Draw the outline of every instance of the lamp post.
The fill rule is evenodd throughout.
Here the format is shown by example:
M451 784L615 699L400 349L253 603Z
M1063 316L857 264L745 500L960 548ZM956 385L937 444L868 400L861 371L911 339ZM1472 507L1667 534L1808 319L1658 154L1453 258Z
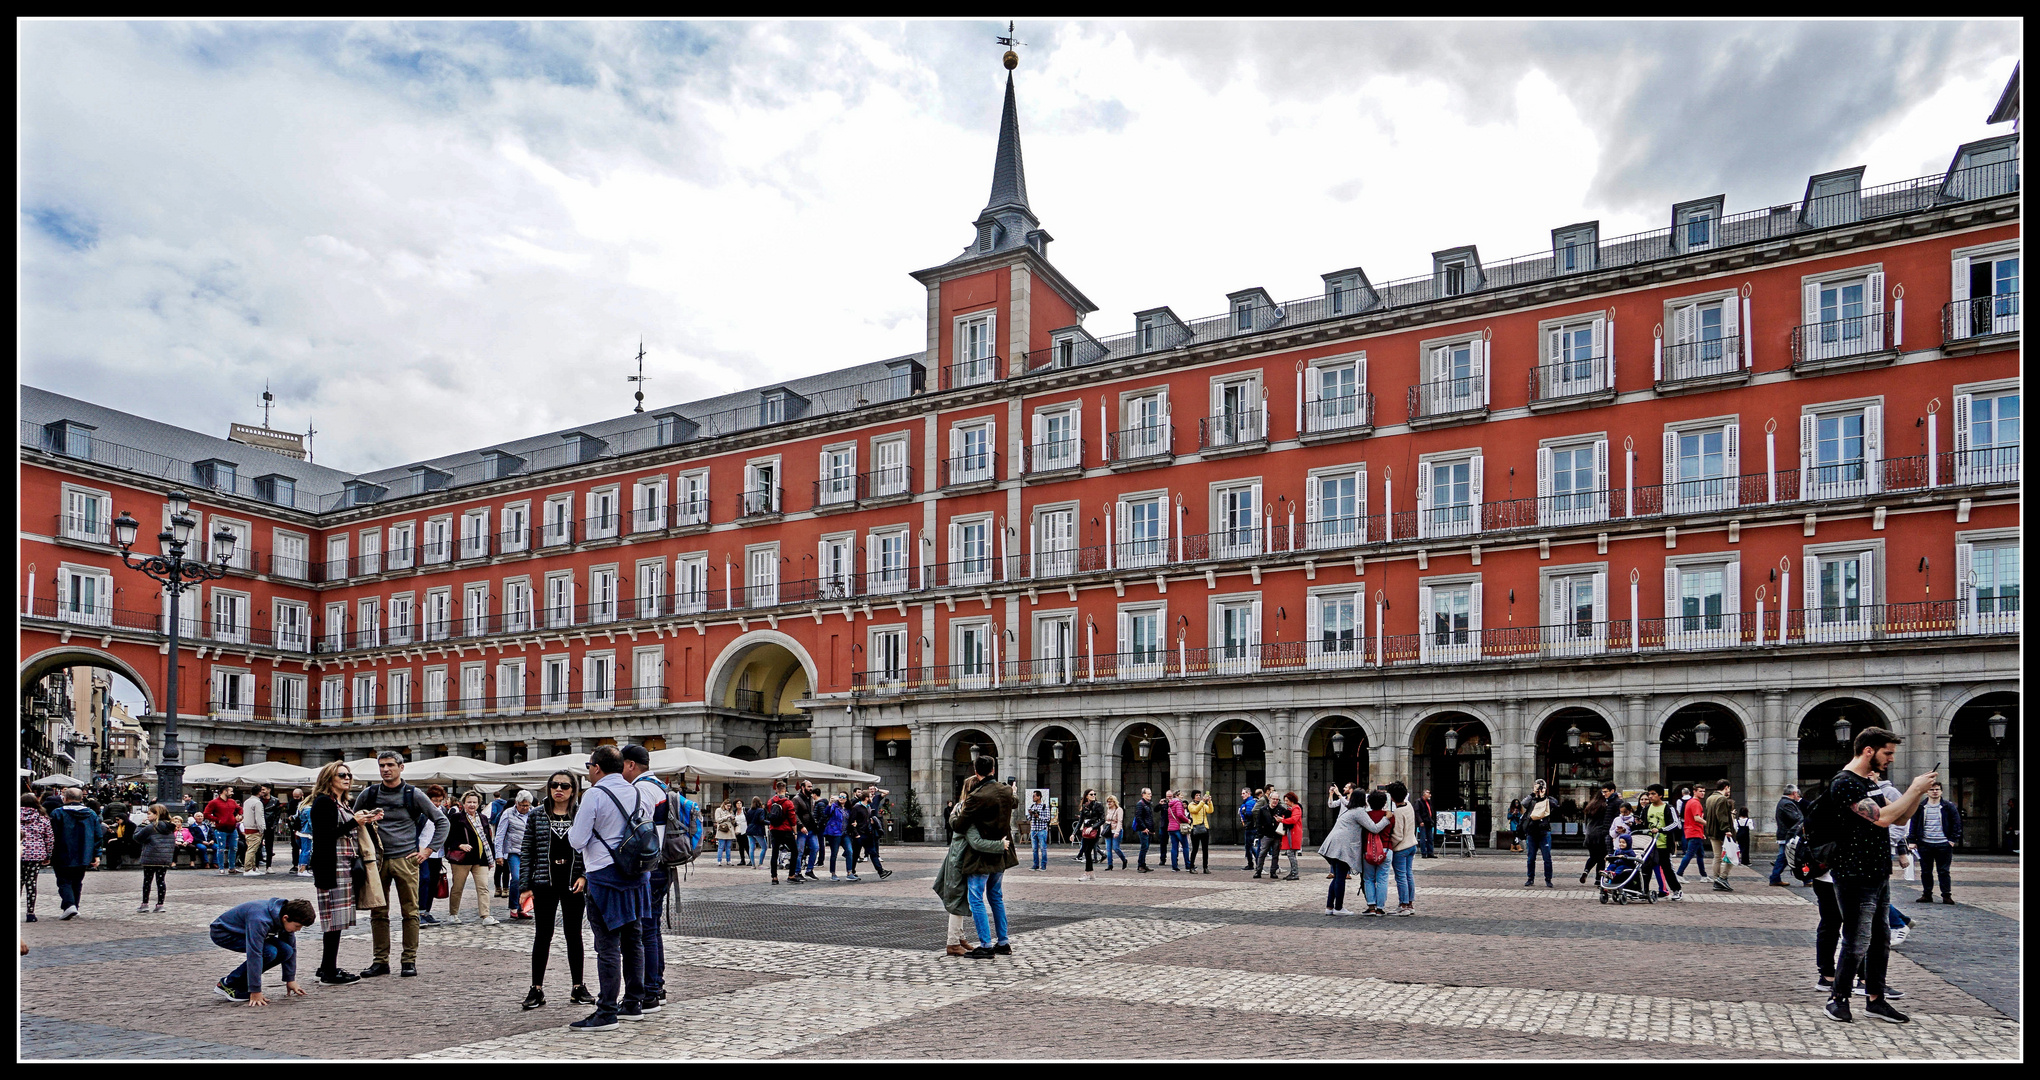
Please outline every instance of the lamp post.
M2002 711L1994 711L1987 721L1989 734L1995 742L2001 744L2006 736L2008 722Z
M1834 733L1838 743L1847 746L1850 742L1852 735L1851 727L1847 718L1844 714L1843 716L1838 716L1834 724Z
M186 589L224 577L236 543L236 535L222 527L213 535L212 560L184 558L198 524L189 514L190 500L181 490L170 493L170 527L157 537L166 546L167 554L146 556L138 560L130 554L140 523L124 511L112 524L125 567L140 571L163 586L170 599L168 665L166 682L165 725L157 776L157 799L167 801L181 795L183 769L176 730L178 693L178 652L181 605L178 600Z

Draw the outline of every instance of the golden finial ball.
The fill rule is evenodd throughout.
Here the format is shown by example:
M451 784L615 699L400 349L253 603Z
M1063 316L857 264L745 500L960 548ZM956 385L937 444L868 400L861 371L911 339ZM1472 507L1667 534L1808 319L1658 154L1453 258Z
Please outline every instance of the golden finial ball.
M1003 60L1005 68L1010 71L1016 69L1018 62L1018 58L1017 53L1009 49L1004 55Z

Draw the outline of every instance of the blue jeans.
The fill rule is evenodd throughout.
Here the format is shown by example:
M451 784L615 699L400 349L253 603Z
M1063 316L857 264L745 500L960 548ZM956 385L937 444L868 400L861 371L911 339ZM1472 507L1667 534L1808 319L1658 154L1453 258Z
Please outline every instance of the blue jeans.
M1706 878L1705 839L1700 837L1689 837L1683 841L1683 855L1675 873L1683 877L1689 864L1698 861L1701 877Z
M766 837L762 834L747 834L745 838L748 848L749 862L754 865L762 865L766 849Z
M967 879L967 894L980 944L988 943L1009 944L1006 910L1003 905L1002 884L1003 873L969 875ZM992 933L995 924L997 933L995 940Z
M1181 861L1190 861L1189 843L1187 834L1181 830L1173 830L1168 833L1169 841L1169 861L1172 869L1176 869L1179 865L1179 854Z
M1257 864L1258 848L1257 837L1253 830L1249 829L1244 832L1243 841L1244 853L1246 857L1247 868L1254 868Z
M1834 996L1846 1002L1859 974L1870 997L1883 997L1889 953L1889 879L1883 878L1870 882L1836 881L1835 892L1841 917L1840 954L1834 981Z
M1378 865L1362 861L1362 881L1363 893L1369 905L1378 909L1385 908L1387 886L1392 872L1391 861L1385 860Z
M1350 872L1349 866L1341 860L1329 859L1332 870L1332 882L1327 891L1327 908L1333 910L1343 910L1347 879Z
M439 859L422 859L420 863L417 905L421 914L430 913L435 896L439 864Z
M273 940L264 942L263 957L263 971L267 971L289 960L294 968L294 945L280 940ZM221 927L212 927L211 934L213 942L222 948L245 956L247 943L244 934ZM226 984L238 993L246 994L248 990L248 963L245 959L225 977Z
M1426 825L1420 824L1417 831L1418 847L1417 849L1423 857L1432 857L1434 853L1435 824Z
M523 893L521 886L521 853L511 853L507 857L509 876L508 899L510 913L515 916L521 912L520 904Z
M1113 857L1117 858L1122 866L1126 865L1127 861L1121 847L1120 837L1116 834L1103 838L1106 868L1111 869Z
M1413 860L1419 850L1413 847L1393 852L1391 859L1399 904L1408 905L1414 902Z
M599 986L597 1014L615 1017L621 1005L637 1005L644 999L642 922L626 920L615 930L607 929L600 917L592 917L587 920L594 936Z
M653 868L649 877L652 899L650 913L638 922L642 957L641 984L646 991L663 991L664 952L660 921L671 880L663 866Z
M717 838L717 865L725 865L731 861L732 846L734 841L731 839Z
M829 870L832 876L836 876L839 852L847 867L852 855L851 848L847 837L842 835L830 835L825 837L828 847Z
M1551 836L1548 829L1525 830L1524 836L1526 857L1526 884L1534 883L1537 857L1541 851L1543 857L1545 879L1548 885L1552 883Z
M231 830L216 831L214 842L214 867L229 869L236 865L236 847L237 833Z
M1032 870L1044 870L1047 866L1047 840L1048 834L1046 829L1031 829Z
M822 838L817 834L810 832L802 836L800 842L801 851L804 862L802 873L807 874L812 874L814 867L820 859L822 852Z
M1769 880L1774 883L1782 882L1782 875L1786 869L1786 843L1789 837L1781 837L1779 841L1778 850L1770 875Z
M1147 868L1147 858L1151 841L1151 833L1143 832L1139 836L1140 842L1137 861L1137 866L1143 869Z

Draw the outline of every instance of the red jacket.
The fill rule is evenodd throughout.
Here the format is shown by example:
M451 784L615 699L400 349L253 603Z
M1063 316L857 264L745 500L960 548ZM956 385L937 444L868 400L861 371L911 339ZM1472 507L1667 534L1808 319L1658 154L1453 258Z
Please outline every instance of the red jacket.
M203 815L217 827L233 830L238 830L241 814L241 804L223 796L217 796L204 806Z
M776 795L768 801L766 808L769 822L771 807L776 804L781 804L784 811L784 818L781 824L769 826L772 832L792 833L798 825L798 813L796 804L789 798L783 795Z
M1301 805L1288 805L1283 821L1286 828L1281 838L1280 850L1289 851L1299 851L1304 845L1304 817Z
M1696 797L1688 800L1682 815L1684 837L1697 840L1703 836L1704 818L1704 806L1701 799Z

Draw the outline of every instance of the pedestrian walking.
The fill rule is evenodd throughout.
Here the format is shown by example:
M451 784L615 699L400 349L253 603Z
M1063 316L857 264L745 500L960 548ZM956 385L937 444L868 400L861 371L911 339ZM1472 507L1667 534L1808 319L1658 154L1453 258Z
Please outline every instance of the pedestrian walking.
M1825 1013L1834 1021L1851 1022L1850 992L1860 972L1866 988L1865 1012L1891 1023L1905 1023L1910 1019L1885 1000L1890 928L1888 924L1890 857L1889 827L1909 818L1938 775L1929 772L1918 775L1904 793L1880 806L1873 796L1877 787L1876 774L1888 768L1902 739L1890 730L1873 727L1860 731L1851 744L1854 755L1846 767L1826 784L1817 819L1806 823L1807 836L1817 853L1832 843L1830 866L1840 913L1841 951Z
M1579 877L1580 885L1588 884L1595 874L1605 866L1609 852L1610 831L1614 821L1620 814L1621 804L1612 781L1603 781L1583 809L1586 859Z
M48 813L43 808L41 800L32 793L24 793L21 798L20 817L21 844L20 849L20 887L24 897L26 922L37 922L36 911L37 887L40 870L50 863L54 853L55 841Z
M858 837L858 846L864 859L870 862L881 880L889 878L893 872L883 867L881 856L881 843L887 830L886 813L888 791L874 785L862 790L861 802L865 810L862 827Z
M176 827L171 821L166 807L157 803L149 808L147 820L137 831L140 846L137 860L142 870L141 901L136 913L150 911L148 898L153 881L156 897L153 911L163 912L168 871L174 863L176 851Z
M342 985L358 981L361 976L338 968L338 952L342 931L356 924L356 904L368 886L369 869L358 855L376 819L374 812L351 810L352 775L345 762L333 762L323 766L314 779L309 819L312 836L311 868L313 876L318 923L322 932L322 961L314 976L324 985Z
M1134 807L1133 827L1140 844L1136 868L1139 873L1152 872L1147 863L1147 857L1154 830L1154 809L1151 789L1142 788L1139 799Z
M1093 867L1100 834L1104 824L1104 808L1097 799L1095 790L1087 789L1084 793L1078 810L1076 823L1085 869L1084 875L1080 880L1093 881Z
M1774 825L1778 848L1769 877L1768 885L1782 887L1786 884L1782 878L1787 858L1787 843L1794 836L1798 834L1803 816L1800 804L1800 791L1797 786L1787 785L1774 810Z
M1716 891L1734 892L1727 879L1740 851L1730 851L1735 839L1735 805L1729 780L1724 779L1717 782L1712 794L1707 797L1702 812L1704 836L1718 854L1713 886Z
M1557 802L1547 793L1545 781L1540 779L1535 782L1532 792L1521 801L1523 816L1519 836L1525 845L1526 861L1526 887L1534 887L1538 855L1543 855L1546 888L1554 887L1551 854L1551 829L1557 810Z
M1011 788L994 779L995 761L982 755L974 760L974 781L965 802L975 804L965 828L966 849L959 855L958 870L964 875L969 905L980 944L965 954L969 958L986 959L1012 953L1001 885L1004 871L1019 864L1011 839L1011 825L1018 800Z
M1197 861L1200 851L1203 856L1203 873L1209 876L1209 822L1217 811L1208 792L1193 790L1191 798L1186 808L1189 818L1188 832L1190 845L1187 859L1188 867L1193 873L1197 872Z
M445 809L449 829L442 850L446 862L449 922L458 923L464 893L471 884L475 900L476 919L483 924L494 924L498 921L490 914L490 896L486 876L496 862L495 850L479 793L469 790L456 804Z
M571 829L580 807L578 784L572 774L562 769L547 778L544 801L529 812L524 831L524 848L520 856L520 889L534 897L535 932L531 952L531 986L521 1008L528 1010L544 1006L543 984L557 919L561 919L572 989L570 999L573 1004L594 1005L597 1001L585 986L583 933L586 875L583 857L571 842Z
M1509 844L1511 852L1522 852L1524 848L1522 837L1523 810L1521 799L1512 799L1508 808L1505 819L1508 826L1508 831L1504 839Z
M819 859L821 843L815 813L816 800L812 785L806 779L799 779L788 791L796 811L796 863L794 870L796 875L812 879L814 866Z
M309 798L296 799L297 807L293 815L294 864L293 875L308 877L312 875L310 864L312 844L312 836L310 826L310 810L311 802Z
M50 816L50 825L53 836L51 863L57 883L63 920L75 919L78 915L85 871L100 865L104 828L100 816L85 805L83 789L68 786L63 792L63 803Z
M429 836L422 836L424 823L430 822L432 833L443 837L449 830L445 815L416 788L402 781L404 759L397 751L385 750L376 757L381 783L367 786L355 799L354 809L373 812L381 854L376 869L385 898L392 896L400 910L402 926L401 977L415 977L420 928L418 898L420 863L429 855ZM371 935L374 952L372 965L360 973L366 978L390 974L390 912L388 903L370 909Z
M1931 904L1937 872L1939 877L1942 903L1952 904L1950 870L1953 846L1961 842L1963 826L1959 811L1955 804L1944 800L1942 786L1937 782L1928 785L1924 802L1910 820L1907 843L1919 861L1921 888L1919 902Z
M1367 834L1363 826L1365 815L1365 801L1348 792L1339 805L1340 812L1317 851L1331 866L1331 883L1328 887L1325 912L1326 916L1344 916L1349 914L1344 907L1347 880L1355 866L1362 864L1364 855L1364 839Z
M215 992L226 999L259 1007L267 1004L262 988L261 975L271 967L280 967L286 996L308 996L296 980L296 933L313 922L317 912L310 900L273 898L239 904L216 917L209 927L212 941L223 949L244 954L243 962L215 984Z
M519 791L510 809L506 810L497 823L494 844L498 866L506 868L509 874L508 889L502 894L508 897L508 918L514 921L532 917L525 912L522 885L522 862L533 799L530 791Z
M766 853L767 827L762 797L753 796L749 807L744 809L745 820L744 849L748 854L747 864L754 867L762 865Z
M840 792L821 805L817 812L828 857L830 881L841 880L838 873L838 855L842 855L846 870L849 859L848 820L847 796Z
M1173 871L1180 871L1179 854L1186 862L1189 855L1188 833L1189 816L1183 799L1178 791L1170 791L1166 807L1166 826L1170 866Z
M592 750L586 767L592 785L569 830L569 844L582 855L589 921L595 941L599 991L594 1012L569 1026L574 1030L591 1032L614 1029L620 1020L644 1020L643 949L639 925L651 908L648 862L657 858L655 846L644 865L636 864L635 837L651 819L651 807L645 804L643 787L630 784L622 774L623 758L616 746L604 744ZM785 801L785 847L792 848L794 812L789 799ZM783 783L775 782L776 799L785 800ZM792 869L798 873L797 852Z
M741 834L739 828L737 812L732 799L725 798L715 811L715 832L717 844L717 866L731 865L733 845L740 843Z
M681 793L672 791L650 771L649 751L640 744L628 744L620 752L622 774L642 798L641 805L648 809L661 856L665 850L665 835L670 830L679 830L689 835L698 849L699 839L698 816ZM659 1011L664 1002L664 944L660 918L670 885L670 878L662 857L653 859L647 874L648 906L640 918L639 935L642 957L640 1008L647 1013ZM818 803L811 786L806 787L811 803ZM815 820L812 808L809 820Z
M1410 804L1407 787L1398 780L1386 786L1394 821L1393 825L1394 841L1390 849L1390 857L1398 900L1397 917L1413 917L1415 892L1413 870L1413 863L1418 851L1417 834L1419 830L1415 808Z
M1422 858L1429 859L1435 858L1434 845L1437 816L1430 789L1424 789L1414 805L1419 847Z
M766 818L771 846L768 856L773 884L779 883L779 852L783 849L788 852L789 862L788 884L802 883L797 831L799 827L797 806L787 794L784 781L774 779L772 797L766 804Z
M1699 875L1703 881L1709 878L1707 863L1706 841L1705 802L1707 790L1703 784L1696 787L1682 786L1676 806L1682 831L1682 854L1675 872L1680 878L1685 875L1688 866L1697 862Z
M1127 861L1121 846L1121 835L1124 823L1124 813L1116 796L1107 795L1105 799L1105 818L1103 829L1104 863L1107 870L1113 870L1115 858L1122 869L1126 867Z
M499 834L501 818L514 807L514 798L501 794L491 801L487 817L491 839ZM493 870L494 897L507 899L512 881L515 877L507 861L500 858Z
M1262 794L1261 789L1241 788L1240 801L1236 812L1242 829L1243 845L1246 862L1245 869L1256 869L1258 865L1258 853L1257 849L1258 837L1254 825L1255 811Z
M1025 812L1031 844L1031 860L1030 871L1045 871L1047 867L1047 850L1050 822L1050 808L1044 800L1043 791L1037 790L1032 792Z

